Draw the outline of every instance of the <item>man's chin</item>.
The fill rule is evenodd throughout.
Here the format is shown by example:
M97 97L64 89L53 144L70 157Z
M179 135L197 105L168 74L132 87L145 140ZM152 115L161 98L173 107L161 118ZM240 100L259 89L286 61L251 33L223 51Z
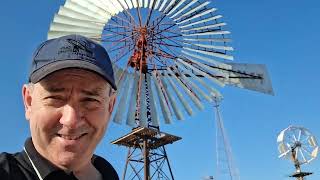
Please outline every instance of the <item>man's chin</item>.
M64 170L70 170L77 169L77 168L80 164L78 163L83 161L81 159L82 155L81 154L73 152L60 152L57 158L56 165Z

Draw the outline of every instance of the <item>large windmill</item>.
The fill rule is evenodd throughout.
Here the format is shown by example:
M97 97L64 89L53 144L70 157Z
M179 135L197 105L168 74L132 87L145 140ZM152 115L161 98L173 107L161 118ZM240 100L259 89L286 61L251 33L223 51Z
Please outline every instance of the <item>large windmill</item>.
M103 44L106 48L113 62L116 75L116 81L118 88L117 95L118 100L113 117L113 121L119 124L127 124L135 129L129 134L113 142L130 148L128 155L127 164L132 167L130 160L143 162L144 178L149 180L153 177L174 179L168 162L170 175L166 176L161 170L163 163L151 160L155 154L161 156L153 158L168 160L164 147L167 143L172 143L181 138L158 131L163 123L170 124L175 120L182 120L186 116L194 114L195 108L200 110L204 109L203 101L217 102L222 96L215 86L222 87L229 85L270 94L274 94L264 65L232 63L233 56L228 53L234 49L229 45L230 40L227 36L231 33L225 29L226 24L220 20L222 17L215 8L211 6L211 1L201 0L67 0L54 17L48 33L49 39L71 34L78 34L83 35ZM136 148L145 155L139 159L133 159ZM134 172L134 177L140 177L140 169L132 168ZM151 173L150 166L155 167L155 173ZM152 162L159 165L152 166Z

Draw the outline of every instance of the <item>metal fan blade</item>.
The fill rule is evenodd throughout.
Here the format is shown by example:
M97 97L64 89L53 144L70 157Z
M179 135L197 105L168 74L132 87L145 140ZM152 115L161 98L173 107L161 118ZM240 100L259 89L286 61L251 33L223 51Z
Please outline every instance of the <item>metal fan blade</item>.
M221 35L230 34L230 32L228 31L224 31L216 30L218 31L203 32L197 33L183 34L181 35L187 37L196 36L202 36L217 35Z
M198 6L192 8L191 10L186 12L186 13L175 19L173 20L176 22L180 20L180 19L189 15L195 12L208 5L209 4L211 3L208 1L206 2L205 2L201 4Z
M171 114L169 108L167 104L162 90L159 83L158 79L157 79L155 74L157 72L152 73L153 82L155 83L155 84L159 100L163 115L165 123L167 124L171 124L172 120L171 118Z
M163 0L163 1L159 9L160 12L161 10L161 13L163 9L167 3L167 0Z
M139 7L142 8L144 6L143 1L144 0L139 0Z
M191 107L185 99L181 93L178 89L177 87L172 80L171 77L169 77L167 73L164 71L163 73L165 78L166 78L169 83L169 84L176 94L178 98L189 115L191 116L193 112L192 113L192 109Z
M122 90L122 94L118 104L117 107L113 121L119 124L121 124L124 119L127 119L127 115L126 111L128 102L127 102L131 95L132 88L133 84L133 79L132 75L128 74L125 78L124 80L126 81L124 86L121 90ZM117 91L117 95L120 91L120 89L118 89ZM118 95L117 98L119 98Z
M181 63L181 61L184 61L185 64L186 62L184 60L188 60L188 61L191 61L193 63L189 64L188 62L187 64L191 65L192 64L192 66L200 70L201 69L201 71L203 71L204 73L207 73L208 75L210 75L210 76L216 76L217 78L229 78L229 74L224 72L225 72L216 67L212 67L202 63L203 63L196 61L191 58L183 58L184 60L181 59L179 59ZM198 68L198 66L201 68ZM196 66L193 66L196 65ZM222 83L222 82L221 82ZM219 83L218 84L219 84Z
M179 22L176 23L180 25L181 24L187 23L185 22L192 21L194 19L204 16L217 10L214 8L207 10L198 14L195 14L195 15L185 19L183 21Z
M154 7L154 10L157 10L159 7L161 0L156 0L156 3Z
M257 64L248 64L230 63L226 63L232 66L232 72L231 71L229 75L230 79L221 80L225 83L234 86L242 88L260 92L272 95L274 95L274 94L270 79L265 65ZM247 77L242 78L239 75L244 72L249 75L255 75L253 76L258 78L245 78ZM233 73L234 72L239 72L237 73Z
M129 106L127 119L126 124L132 127L133 127L137 125L135 121L136 117L135 115L136 113L136 107L137 97L138 87L139 75L138 73L134 73L134 79L133 84L132 95L129 102Z
M209 58L195 54L187 52L183 50L181 52L185 55L193 58L191 58L191 59L195 58L201 60L210 64L212 64L217 67L224 69L231 69L232 67L230 65L213 60L215 59Z
M203 23L209 22L210 21L214 21L220 18L222 18L222 15L218 15L208 18L206 18L202 20L198 21L188 24L187 24L183 26L179 26L180 29L183 29L188 27L197 25Z
M106 16L104 17L96 13L91 11L85 7L84 7L77 3L73 2L69 0L70 1L66 1L64 7L67 8L68 8L72 10L81 14L83 14L89 16L89 17L97 19L103 22L106 22L108 16Z
M212 98L211 97L206 94L208 93L206 93L192 81L192 78L188 78L183 74L185 73L182 73L180 74L185 81L186 82L190 85L192 89L196 91L201 96L205 99L210 102L212 102ZM176 65L180 68L181 66L180 65L176 63Z
M67 35L68 35L72 34L70 32L60 31L49 31L48 34L48 39L51 39ZM86 33L84 32L79 32L76 34L82 35L87 37L96 38L101 37L101 34Z
M168 85L165 78L164 77L163 75L160 79L167 93L168 97L169 100L175 114L178 120L183 120L184 118L179 108L178 108L175 100L171 93L169 91Z
M93 1L95 5L103 9L106 13L107 14L111 16L113 16L117 14L122 11L122 9L120 6L119 8L120 4L116 5L115 6L114 1L105 0L101 1L103 0L90 0L91 2ZM126 1L120 0L118 1L124 2Z
M180 66L179 64L179 68L181 69L190 75L191 77L192 78L198 82L210 92L212 93L210 94L214 97L220 98L221 100L222 96L221 93L212 87L207 84L209 83L207 83L200 78L195 75L192 71L187 69L181 64Z
M167 14L167 12L171 7L172 9L173 4L177 2L179 0L171 0L170 2L163 11L164 14Z
M309 140L308 138L308 143L313 147L314 147L318 146L317 142L314 136L310 136Z
M178 1L180 2L173 7L175 8L173 8L165 15L169 16L179 8L186 0L180 0L182 1ZM170 18L174 18L176 15L175 16L171 16ZM187 5L182 8L182 9L186 7ZM181 10L180 8L179 12ZM190 1L193 2L195 1Z
M203 76L214 83L220 85L222 87L226 86L225 85L225 84L217 79L198 69L182 60L178 58L177 61L181 63L187 67L191 69L195 72L198 73L198 74Z
M123 0L116 1L112 0L105 0L107 6L109 10L108 12L114 12L113 16L114 15L118 14L118 13L123 11L124 10L122 6L118 3L119 1L124 2Z
M195 52L207 55L216 57L228 60L233 60L233 56L224 54L222 53L207 51L195 49L186 47L183 47L183 49L184 49Z
M194 28L189 29L181 30L181 32L187 32L191 31L206 30L212 28L222 28L220 27L228 25L225 23L217 23L219 24L206 25Z
M102 17L103 17L102 20L106 20L111 18L111 15L105 12L107 11L94 3L97 1L79 0L67 0L73 3L70 4L70 6L76 6L74 5L81 6L81 9L78 10L84 9L82 10L90 11L88 12L83 12L86 13L90 13L92 15L96 15ZM67 7L66 4L65 6ZM80 8L79 6L78 8Z
M54 17L53 22L58 23L69 25L79 26L84 27L95 29L98 29L102 31L104 27L104 24L100 23L96 23L89 21L77 19L61 15L57 14Z
M73 25L69 25L58 23L52 22L54 23L51 23L50 27L50 31L60 31L64 32L79 33L83 32L86 33L98 34L101 33L102 30L90 28L77 26Z
M122 76L123 71L120 67L119 69L116 65L113 65L114 75L115 73L115 78L116 86L118 86L120 82L121 74Z
M231 47L227 46L217 46L205 44L201 44L195 43L197 44L193 43L185 43L183 44L196 46L209 49L220 50L231 51L235 50Z
M210 42L208 43L215 42L224 43L231 42L231 39L227 38L183 38L184 41L199 42Z
M167 68L168 71L176 81L177 82L178 82L183 89L190 98L198 108L199 110L203 110L204 108L203 104L200 101L190 90L187 86L183 83L182 82L170 68Z
M314 158L316 158L319 152L319 147L317 147L312 151L311 156Z
M61 6L59 10L58 14L61 15L77 19L88 21L104 24L105 24L105 21L97 19L93 17L80 13L69 8L68 8Z
M153 9L153 5L154 6L153 4L156 3L154 2L158 0L150 0L149 6L148 7L149 9Z
M141 80L142 84L141 82L140 97L140 103L139 120L139 125L143 127L148 127L147 113L147 109L146 94L145 77L146 76L142 75Z
M159 126L160 122L159 124L159 119L158 112L160 112L157 107L156 104L154 96L154 92L151 85L151 78L149 74L147 74L147 86L149 93L149 97L151 116L151 121L153 126Z

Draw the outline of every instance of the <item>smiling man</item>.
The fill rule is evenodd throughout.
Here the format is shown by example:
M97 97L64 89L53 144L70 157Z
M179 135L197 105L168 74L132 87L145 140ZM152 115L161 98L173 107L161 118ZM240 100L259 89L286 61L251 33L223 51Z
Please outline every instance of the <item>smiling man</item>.
M0 180L13 179L42 180L49 180L53 179L58 180L70 179L89 180L119 180L118 175L111 165L103 158L93 154L97 145L103 137L108 125L115 101L115 97L114 93L116 88L112 66L108 54L102 46L82 36L76 35L69 35L60 38L49 40L40 45L34 54L29 79L29 83L23 86L22 92L25 110L25 115L30 125L31 137L26 140L23 151L15 154L3 153L0 156Z

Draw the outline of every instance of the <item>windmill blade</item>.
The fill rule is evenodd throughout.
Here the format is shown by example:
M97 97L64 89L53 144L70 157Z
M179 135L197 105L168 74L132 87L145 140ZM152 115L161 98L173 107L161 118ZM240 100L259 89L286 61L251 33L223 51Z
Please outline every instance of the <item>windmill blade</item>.
M159 11L162 11L166 4L167 4L167 0L162 0L161 7L160 5Z
M211 43L212 41L212 43L216 42L225 43L231 42L231 39L227 38L183 38L184 41L195 42L207 42Z
M222 98L222 96L220 92L212 87L213 86L209 86L208 83L207 83L202 79L196 76L194 73L182 66L179 66L180 70L181 69L191 76L191 78L197 81L198 82L210 92L211 92L211 96L216 97L220 99Z
M171 114L167 103L166 102L164 95L163 90L161 87L160 83L156 76L156 72L154 72L151 77L153 78L153 81L156 87L157 92L159 100L163 115L165 123L167 124L171 124L172 123Z
M224 54L222 53L208 51L196 49L191 48L187 47L183 47L183 49L194 52L199 53L206 55L207 55L220 58L229 60L233 60L233 56Z
M146 76L142 75L141 80L140 98L140 103L139 120L139 125L143 127L148 127L147 113L147 109L146 94L146 92L145 77Z
M78 6L79 10L89 11L88 13L92 14L90 15L100 16L103 21L104 19L104 21L111 18L111 15L107 13L106 14L106 9L104 9L96 3L98 1L92 0L94 1L90 0L68 0L69 4L70 2L70 7L77 6ZM68 5L66 6L65 4L66 8Z
M221 80L225 82L224 83L241 88L247 89L264 93L272 95L274 95L274 94L270 79L265 65L257 64L248 64L230 63L226 63L232 66L232 71L229 75L230 79ZM241 72L245 72L245 74L246 74L252 77L253 78L246 78L245 76L241 76Z
M186 12L186 13L175 19L173 20L176 22L183 18L184 17L185 17L197 11L206 6L211 2L208 1L203 3L202 3L198 6L194 7L189 11Z
M117 107L113 121L118 124L121 124L123 120L127 119L127 117L128 113L126 113L127 107L128 102L127 102L130 97L133 87L133 75L131 74L130 76L130 74L126 76L125 79L124 87L122 89L122 95L117 106ZM117 98L119 98L118 96ZM117 93L118 95L118 92Z
M178 27L182 29L183 29L188 27L197 25L203 23L209 22L210 21L214 21L220 18L222 18L222 15L217 15L212 17L211 17L203 19L204 20L201 20L188 24L181 26Z
M56 38L67 35L73 34L73 33L65 31L49 31L48 33L48 37L46 38L51 39ZM94 40L96 38L102 37L101 36L101 34L89 33L83 32L79 32L76 34L81 35L92 38Z
M176 94L178 98L189 115L191 116L193 112L191 107L185 99L179 90L178 91L177 85L175 85L171 78L172 77L169 77L167 73L164 70L163 74L164 72L164 77L166 78L169 83L169 84Z
M157 108L154 96L154 92L151 85L151 78L149 74L147 74L147 86L149 93L150 106L151 116L151 121L153 126L158 127L160 125L159 120L158 112L159 112L161 111Z
M203 104L200 101L190 90L183 82L182 84L182 81L177 77L176 73L174 73L169 67L167 70L171 75L172 73L172 77L174 77L174 78L183 89L190 98L198 108L199 110L203 110L204 108Z
M57 14L54 17L53 22L58 23L69 25L79 26L81 27L85 27L89 28L98 29L102 31L104 27L104 24L100 23L96 23L91 21L77 19L70 17Z
M156 2L155 7L154 5L154 10L157 10L159 7L161 0L155 0Z
M72 10L79 13L87 16L98 20L104 22L109 18L107 17L111 17L109 16L101 16L101 15L94 12L93 12L87 8L82 6L79 4L75 2L73 2L69 0L70 1L66 1L64 7Z
M171 0L167 7L162 11L164 12L162 13L167 14L168 10L171 8L172 8L172 7L174 4L175 3L179 0Z
M219 68L226 69L231 69L231 66L227 64L220 62L217 61L211 58L208 58L204 56L202 56L192 53L182 50L181 53L182 53L188 57L192 57L187 59L193 59L195 58L201 60L210 64L212 64L217 67Z
M232 51L235 50L231 47L227 46L217 46L205 44L200 44L190 43L186 43L186 42L183 44L190 45L191 45L204 48L216 50Z
M204 32L194 33L186 34L182 33L182 36L188 37L197 36L201 36L216 35L223 35L230 34L230 32L228 31L223 31L217 30L215 31Z
M186 9L193 4L197 2L199 0L195 0L193 1L192 1L188 4L186 5L178 11L173 15L169 18L173 18ZM167 16L169 16L179 8L180 8L180 6L187 0L181 0L176 6L167 13ZM190 3L191 5L189 5Z
M187 63L182 60L183 59L178 58L177 61L181 63L192 70L200 75L204 76L206 78L216 84L220 85L221 87L225 86L225 84L216 78L215 78L200 70Z
M138 73L134 73L134 83L132 93L132 95L129 102L129 106L127 119L126 124L132 127L136 126L137 125L135 121L136 117L136 107L137 97L138 87L139 75Z
M206 93L191 80L193 78L187 78L184 74L182 70L181 73L182 71L181 75L182 77L185 81L186 82L190 85L191 88L197 92L205 99L210 102L212 102L212 101L211 97L206 94L208 93ZM179 69L180 68L182 67L181 65L176 63L176 67L177 65Z
M176 23L179 24L183 24L189 21L189 22L195 19L206 15L215 11L217 10L214 8L212 9L210 9L195 15L185 19L182 21Z
M59 10L58 14L61 15L69 17L76 19L88 21L99 23L105 24L103 23L106 23L102 20L98 19L94 17L89 16L80 12L75 11L69 8L62 6L61 6Z
M188 29L182 29L181 32L185 32L196 31L205 30L215 28L220 28L228 24L224 23L219 23L217 24L206 25L194 28Z
M168 98L171 105L176 116L178 120L183 120L184 118L180 110L177 106L175 99L169 91L168 84L166 81L166 80L163 75L162 77L161 75L160 79L168 95Z
M84 27L73 25L69 25L58 23L53 22L50 26L50 31L57 31L73 33L86 33L95 34L99 34L101 33L101 29L96 29L92 28Z

